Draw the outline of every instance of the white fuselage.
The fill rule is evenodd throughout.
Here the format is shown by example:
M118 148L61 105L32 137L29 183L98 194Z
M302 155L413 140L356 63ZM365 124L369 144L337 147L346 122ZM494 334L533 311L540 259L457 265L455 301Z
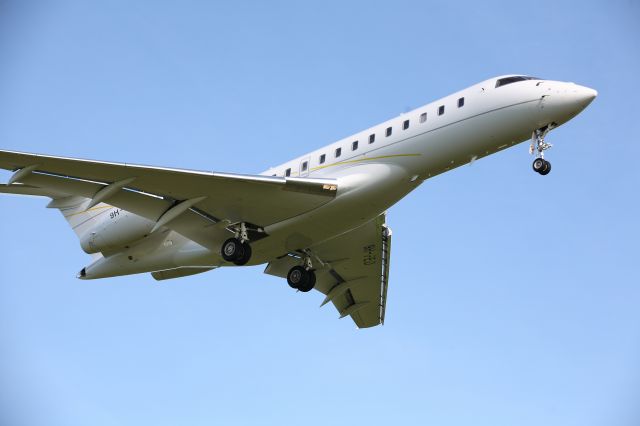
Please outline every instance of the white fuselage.
M545 80L527 80L496 87L497 77L482 82L275 167L265 171L264 175L335 178L338 184L337 195L332 201L301 215L274 224L265 224L264 229L269 237L253 242L253 256L249 264L260 264L296 250L313 249L314 245L348 231L379 215L429 178L530 139L535 130L551 124L555 127L571 119L586 107L596 94L594 90L571 83ZM226 266L219 253L205 248L172 231L143 241L140 245L131 247L140 261L133 264L127 261L128 252L117 253L104 271L93 268L92 277L120 275L186 266Z

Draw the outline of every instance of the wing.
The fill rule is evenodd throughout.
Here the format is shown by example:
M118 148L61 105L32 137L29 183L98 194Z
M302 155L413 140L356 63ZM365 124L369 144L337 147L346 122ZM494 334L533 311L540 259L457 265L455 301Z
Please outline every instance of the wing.
M312 256L318 260L314 264L317 280L314 288L326 295L322 305L332 302L340 314L340 318L350 315L359 328L372 327L384 323L390 261L391 231L385 224L385 214L349 232L311 248ZM270 262L264 272L285 278L290 268L300 263L299 259L290 256Z
M33 188L40 188L46 193L74 195L105 202L157 222L164 216L173 216L167 226L206 247L218 250L220 241L211 237L206 228L218 222L229 223L245 222L261 227L284 220L321 206L335 197L337 185L333 179L290 178L254 175L245 175L176 169L48 156L0 150L0 168L15 171L10 183L19 182ZM169 210L181 203L186 209L178 209L181 215L168 215Z

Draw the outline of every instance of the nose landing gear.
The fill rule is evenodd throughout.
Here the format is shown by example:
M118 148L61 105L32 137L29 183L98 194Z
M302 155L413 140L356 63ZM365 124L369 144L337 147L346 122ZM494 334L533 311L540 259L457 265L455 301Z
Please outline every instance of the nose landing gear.
M534 171L542 175L547 175L551 170L551 163L544 159L544 151L552 147L552 144L546 143L544 139L546 135L555 126L554 122L539 129L537 129L532 133L531 144L529 149L529 153L535 155L535 158L532 165Z
M549 161L545 160L542 158L536 158L533 162L532 166L534 171L542 175L547 175L551 170L551 164Z

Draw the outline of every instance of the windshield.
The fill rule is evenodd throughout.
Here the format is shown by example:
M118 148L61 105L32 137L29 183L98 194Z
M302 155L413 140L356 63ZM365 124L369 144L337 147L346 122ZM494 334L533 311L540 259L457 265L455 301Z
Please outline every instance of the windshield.
M501 78L496 81L496 88L499 87L509 84L522 81L531 80L541 80L540 78L527 76L511 76L509 77Z

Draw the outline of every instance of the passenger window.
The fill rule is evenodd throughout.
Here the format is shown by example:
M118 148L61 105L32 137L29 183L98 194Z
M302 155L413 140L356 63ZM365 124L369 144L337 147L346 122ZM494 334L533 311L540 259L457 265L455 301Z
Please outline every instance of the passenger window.
M341 148L337 148L335 151L335 156L336 158L341 156Z
M386 137L387 137L391 136L392 132L392 127L388 127L386 130Z
M351 147L352 151L354 151L358 149L358 141L353 141Z
M420 116L420 123L422 123L426 122L427 118L427 113L422 113Z
M324 154L322 154L319 158L319 163L322 164L324 163L326 159L326 155Z
M458 106L459 108L464 106L465 99L463 98L465 97L462 97L458 99Z
M438 115L443 115L445 111L445 107L446 106L443 105L439 106L438 111Z
M285 174L285 176L289 177L291 174L291 168L287 168L289 169L286 169Z
M306 161L304 161L301 168L303 172L307 171L308 166L308 162Z
M405 120L403 123L403 130L407 130L409 127L410 122L409 120Z
M375 134L371 134L369 137L369 144L371 144L375 142Z

